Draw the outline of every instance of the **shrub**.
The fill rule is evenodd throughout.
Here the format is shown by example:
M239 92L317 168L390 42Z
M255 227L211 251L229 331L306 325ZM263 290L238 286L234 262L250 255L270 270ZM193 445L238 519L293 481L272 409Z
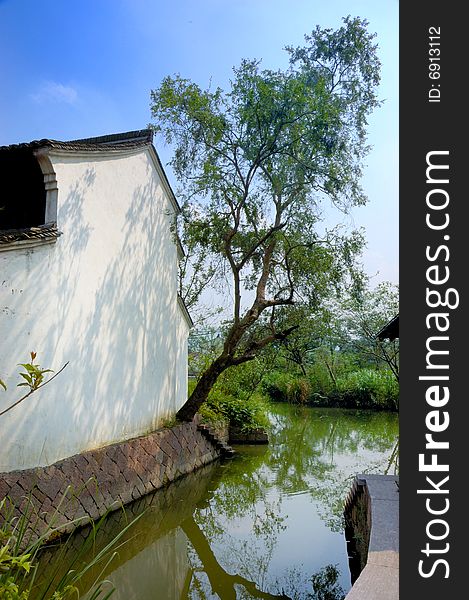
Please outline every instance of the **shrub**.
M202 418L202 422L210 424L216 426L224 426L229 424L229 420L227 418L219 409L219 407L209 403L207 400L200 408L198 411Z
M276 371L274 371L267 376L263 381L261 387L262 391L273 401L286 401L286 388L291 377L287 373Z
M287 400L292 403L304 404L308 402L310 397L311 391L311 385L309 381L305 378L297 378L290 380L287 385L286 396Z
M268 403L257 390L267 367L261 357L247 363L228 369L221 375L212 389L207 400L198 411L204 421L215 424L229 424L241 428L245 433L258 428L264 428L268 426L269 422L267 415L268 411ZM189 380L189 386L188 393L191 394L196 384L196 380Z
M202 416L210 415L215 422L221 418L229 422L231 426L239 427L245 432L267 427L269 423L267 415L268 407L265 401L260 394L255 393L248 397L244 395L238 397L225 393L221 388L213 388L208 399L201 410Z
M327 396L333 392L335 388L335 386L327 369L324 363L317 361L308 369L308 375L311 387L311 393L316 396Z
M307 403L310 399L312 389L311 382L306 378L300 376L296 376L287 372L278 371L274 371L265 378L262 384L262 392L274 401L286 401L292 403L297 403L302 404Z
M392 373L388 370L358 369L348 372L344 370L336 379L335 386L325 369L319 364L315 364L309 372L309 379L285 372L277 371L270 373L263 382L262 387L263 392L273 401L285 401L293 403L306 403L317 406L335 406L347 408L374 408L390 410L396 410L398 406L399 386Z
M398 384L393 374L388 370L359 369L337 379L337 390L343 400L348 403L356 406L360 408L371 408L375 407L385 409L394 410L398 409L399 388Z

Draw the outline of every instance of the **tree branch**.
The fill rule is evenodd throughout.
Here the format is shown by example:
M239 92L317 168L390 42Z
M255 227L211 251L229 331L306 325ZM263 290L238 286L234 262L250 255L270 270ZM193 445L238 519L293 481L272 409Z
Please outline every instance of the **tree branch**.
M25 395L18 400L0 413L0 416L4 415L34 393L35 392L43 387L49 383L54 379L66 368L70 361L64 364L62 368L55 374L42 384L36 388L31 390Z

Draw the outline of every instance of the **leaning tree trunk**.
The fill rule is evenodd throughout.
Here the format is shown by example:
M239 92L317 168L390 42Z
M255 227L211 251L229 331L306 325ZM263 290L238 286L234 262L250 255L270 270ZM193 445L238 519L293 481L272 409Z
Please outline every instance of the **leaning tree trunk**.
M280 332L271 334L260 340L251 342L244 350L244 354L235 356L236 350L244 334L258 319L261 313L269 304L265 302L260 302L257 298L253 305L240 322L234 325L229 332L225 341L223 351L203 373L187 402L183 405L176 415L179 420L186 421L192 421L195 415L208 396L210 391L222 372L228 368L254 359L258 352L271 342L284 339L296 329L297 325L290 327Z
M192 421L195 415L208 396L211 389L221 373L229 367L231 363L228 357L220 356L205 370L196 385L191 395L175 416L182 421Z

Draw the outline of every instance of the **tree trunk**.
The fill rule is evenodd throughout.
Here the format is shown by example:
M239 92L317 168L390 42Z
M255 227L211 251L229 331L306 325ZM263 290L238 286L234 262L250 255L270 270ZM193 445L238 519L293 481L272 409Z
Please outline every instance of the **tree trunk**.
M327 361L327 359L325 359L324 362L328 371L332 381L333 381L335 387L337 387L337 382L331 367Z
M222 353L218 356L204 372L199 380L190 397L177 413L176 417L183 421L192 421L199 408L207 398L210 391L221 373L229 367L241 364L251 360L267 345L276 340L283 340L299 326L292 326L280 332L271 334L260 340L250 343L241 356L235 356L236 351L245 332L258 320L260 315L268 305L257 300L240 322L234 324L229 332L225 341Z
M230 366L231 362L228 357L221 355L206 369L197 383L190 397L177 413L176 416L180 421L192 421L200 407L207 398L209 393L220 374Z

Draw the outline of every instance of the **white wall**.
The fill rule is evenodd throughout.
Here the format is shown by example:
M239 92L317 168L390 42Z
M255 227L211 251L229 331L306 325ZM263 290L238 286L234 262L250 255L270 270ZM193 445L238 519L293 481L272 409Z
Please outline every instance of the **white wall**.
M57 370L68 360L70 365L56 379L0 419L0 472L51 464L73 454L139 435L155 428L184 403L187 391L187 338L189 327L177 302L177 250L170 227L175 214L151 158L150 149L142 149L135 154L123 157L109 154L50 155L58 181L58 228L64 233L55 244L0 253L0 375L8 385L8 392L0 391L0 410L14 401L25 388L17 388L17 363L27 361L31 350L36 351L39 365Z

